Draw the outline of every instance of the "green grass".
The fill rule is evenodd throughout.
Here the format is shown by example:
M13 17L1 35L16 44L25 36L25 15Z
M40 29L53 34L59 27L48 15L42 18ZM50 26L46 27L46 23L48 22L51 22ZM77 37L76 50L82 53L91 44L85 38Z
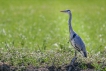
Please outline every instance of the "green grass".
M60 10L70 9L72 12L73 17L72 21L72 25L75 31L80 35L84 42L85 42L88 54L88 58L85 60L85 63L89 62L93 62L95 67L99 68L100 67L97 62L106 60L106 54L105 56L106 50L106 44L105 46L106 40L105 42L106 36L106 14L105 16L106 10L106 1L104 0L98 1L100 0L88 0L90 1L84 0L80 0L76 1L72 0L65 0L67 1L61 0L56 0L52 1L46 0L45 1L41 0L9 0L3 1L5 0L0 0L0 61L4 60L8 62L10 61L8 60L12 61L13 65L17 65L18 63L25 62L34 64L39 66L40 61L45 60L44 62L48 63L52 63L53 59L58 58L56 59L60 61L55 64L65 64L62 62L69 63L73 55L74 49L67 43L69 39L68 24L67 25L68 15L60 12ZM79 61L81 58L82 62L83 60L79 55ZM58 57L57 53L59 53ZM63 59L61 58L64 57Z

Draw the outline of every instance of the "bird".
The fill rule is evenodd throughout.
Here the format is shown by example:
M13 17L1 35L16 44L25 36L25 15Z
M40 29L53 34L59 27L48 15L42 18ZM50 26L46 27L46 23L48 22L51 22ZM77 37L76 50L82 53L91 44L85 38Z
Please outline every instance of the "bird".
M71 44L75 49L75 58L77 55L77 51L79 51L82 55L82 56L87 58L87 53L85 45L83 41L78 34L75 34L77 33L73 30L71 20L72 22L72 15L71 10L64 10L59 12L63 12L66 13L70 16L69 17L68 23L69 29L70 36L69 34L70 39L69 40Z

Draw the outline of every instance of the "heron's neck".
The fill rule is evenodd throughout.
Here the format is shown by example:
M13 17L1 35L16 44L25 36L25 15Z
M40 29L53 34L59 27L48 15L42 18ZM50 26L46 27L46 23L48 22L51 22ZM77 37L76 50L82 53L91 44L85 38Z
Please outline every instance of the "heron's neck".
M72 14L70 12L69 15L69 20L68 21L69 29L70 35L73 31L73 29L71 23L72 18Z

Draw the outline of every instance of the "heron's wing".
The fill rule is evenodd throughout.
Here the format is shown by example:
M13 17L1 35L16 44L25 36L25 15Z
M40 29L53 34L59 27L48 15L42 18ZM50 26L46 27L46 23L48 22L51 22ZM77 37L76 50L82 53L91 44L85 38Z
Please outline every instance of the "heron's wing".
M76 34L76 35L71 41L72 44L75 48L76 49L79 51L85 51L85 45L81 38Z
M73 40L74 42L74 46L78 51L82 53L84 57L87 57L87 54L84 42L82 40L77 34L76 36Z

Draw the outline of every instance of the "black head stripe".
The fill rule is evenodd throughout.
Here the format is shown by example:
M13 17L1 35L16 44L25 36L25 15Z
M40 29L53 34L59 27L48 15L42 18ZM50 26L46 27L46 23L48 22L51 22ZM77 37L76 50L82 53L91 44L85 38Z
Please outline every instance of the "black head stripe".
M71 10L66 10L69 11Z

